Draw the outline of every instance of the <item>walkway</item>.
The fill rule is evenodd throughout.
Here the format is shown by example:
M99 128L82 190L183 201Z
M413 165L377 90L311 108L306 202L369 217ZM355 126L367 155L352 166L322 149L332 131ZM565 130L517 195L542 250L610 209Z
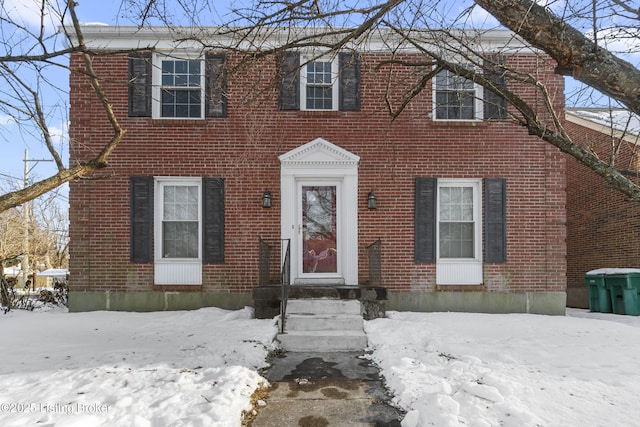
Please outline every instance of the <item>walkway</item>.
M343 352L327 353L308 353L288 352L284 356L273 359L270 369L263 375L272 383L266 399L267 405L259 409L257 416L249 426L254 427L307 427L352 426L399 427L402 414L395 408L389 405L378 368L368 360L362 357L362 353Z

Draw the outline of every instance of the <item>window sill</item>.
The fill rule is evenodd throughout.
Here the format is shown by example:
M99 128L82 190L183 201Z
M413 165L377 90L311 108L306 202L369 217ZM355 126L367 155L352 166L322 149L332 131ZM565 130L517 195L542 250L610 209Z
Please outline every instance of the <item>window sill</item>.
M439 292L484 292L487 290L484 284L478 285L436 285L435 289Z
M161 119L153 118L152 121L153 126L160 127L184 127L207 126L207 119Z
M202 292L202 285L177 285L154 285L153 290L163 292Z
M449 127L485 127L489 126L490 121L484 120L468 120L470 121L462 120L432 120L432 125L436 126Z
M336 110L296 110L296 112L299 117L330 118L335 117L339 117L343 116L344 111Z

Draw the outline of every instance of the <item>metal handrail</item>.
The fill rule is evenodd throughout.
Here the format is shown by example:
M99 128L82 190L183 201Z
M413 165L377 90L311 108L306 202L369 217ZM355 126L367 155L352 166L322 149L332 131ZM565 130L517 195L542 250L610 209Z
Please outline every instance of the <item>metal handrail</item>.
M265 239L259 238L259 286L280 286L280 330L284 333L284 328L291 277L290 268L291 263L290 244L290 239Z
M282 239L281 242L283 252L283 256L281 274L281 292L280 315L280 332L284 334L288 296L290 285L290 239ZM284 246L286 242L286 249Z

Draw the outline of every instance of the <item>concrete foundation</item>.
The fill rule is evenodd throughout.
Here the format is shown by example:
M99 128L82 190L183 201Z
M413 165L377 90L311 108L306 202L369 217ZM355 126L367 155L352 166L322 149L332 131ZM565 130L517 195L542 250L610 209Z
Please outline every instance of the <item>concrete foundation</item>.
M440 312L444 311L461 312L504 313L526 313L552 315L566 315L566 294L561 292L521 293L491 292L426 292L422 293L412 292L407 293L389 292L386 310L426 312Z
M206 307L217 307L232 310L254 305L251 294L227 293L183 292L161 292L157 291L143 292L112 292L108 291L102 292L71 292L69 294L69 312L76 312L104 310L146 312L150 311L191 310Z
M493 292L386 292L382 296L375 290L359 289L351 298L377 305L378 313L365 316L365 319L384 317L385 310L428 312L444 311L498 313L525 313L555 315L565 315L568 295L564 292L517 293ZM279 314L279 294L274 288L260 297L247 293L163 292L109 292L69 292L69 311L74 312L103 310L126 311L138 311L189 310L212 306L231 310L251 306L256 306L256 318L271 318Z

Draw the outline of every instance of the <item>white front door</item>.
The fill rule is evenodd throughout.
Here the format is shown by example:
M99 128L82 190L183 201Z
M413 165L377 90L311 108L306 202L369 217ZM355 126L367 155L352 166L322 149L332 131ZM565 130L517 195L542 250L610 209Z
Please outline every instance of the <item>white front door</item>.
M340 199L341 189L340 182L335 181L305 180L298 182L297 203L299 211L297 217L298 222L297 226L296 247L297 259L296 266L299 279L319 280L323 282L345 283L342 274L342 264Z
M358 167L359 157L321 138L318 138L280 156L281 168L281 238L290 240L291 270L291 280L293 284L308 285L337 285L358 286Z

